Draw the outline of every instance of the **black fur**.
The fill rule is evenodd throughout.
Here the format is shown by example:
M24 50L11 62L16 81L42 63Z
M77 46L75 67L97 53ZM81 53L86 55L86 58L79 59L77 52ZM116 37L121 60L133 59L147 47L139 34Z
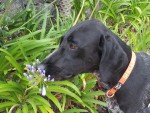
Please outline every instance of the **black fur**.
M88 20L80 23L71 28L62 38L60 46L53 54L49 56L43 61L39 67L46 70L46 74L49 75L49 74L57 80L63 80L68 79L80 73L89 72L94 72L96 69L99 73L100 82L104 83L110 88L117 84L117 83L125 71L130 61L131 57L131 51L130 47L125 44L121 39L108 29L100 22L96 20L92 19L93 20ZM150 102L150 58L147 54L140 52L142 53L136 53L137 57L136 63L134 68L129 78L126 82L116 94L115 97L121 110L125 113L150 113L150 108L147 107ZM103 89L105 90L105 86Z

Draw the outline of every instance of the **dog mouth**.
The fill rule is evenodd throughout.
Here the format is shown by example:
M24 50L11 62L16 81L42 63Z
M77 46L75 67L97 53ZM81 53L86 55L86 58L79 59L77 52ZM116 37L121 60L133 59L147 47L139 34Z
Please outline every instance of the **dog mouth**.
M50 66L52 65L48 66L50 65L39 64L41 65L38 65L37 69L38 68L42 70L45 70L46 71L45 75L48 76L49 76L50 74L51 78L55 78L53 79L56 80L60 81L69 79L73 77L75 75L71 73L70 74L67 70L66 72L65 70L54 65Z
M73 77L75 75L71 74L66 74L68 75L63 75L64 79L69 79Z
M60 74L62 75L58 74L60 75L51 75L52 79L53 77L55 81L61 81L70 79L75 75L69 74Z

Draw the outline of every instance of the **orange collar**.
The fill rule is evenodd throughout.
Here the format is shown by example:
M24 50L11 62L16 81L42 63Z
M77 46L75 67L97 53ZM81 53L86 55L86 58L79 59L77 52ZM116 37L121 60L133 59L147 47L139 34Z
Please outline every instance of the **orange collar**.
M106 92L107 97L111 98L111 96L112 98L115 94L121 87L126 81L130 75L135 65L136 60L136 56L134 52L132 52L132 57L130 62L126 70L121 78L117 84L118 85L116 85L112 88Z

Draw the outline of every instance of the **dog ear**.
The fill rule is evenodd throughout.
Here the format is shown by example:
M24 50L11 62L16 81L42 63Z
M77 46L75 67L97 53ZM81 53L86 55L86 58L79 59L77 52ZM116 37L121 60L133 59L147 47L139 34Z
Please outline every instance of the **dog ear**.
M107 32L100 37L99 45L101 56L99 67L100 75L101 80L104 82L110 83L115 77L117 81L117 78L120 78L120 76L123 76L119 74L123 74L123 70L128 64L128 57L126 51L131 51L126 44L113 33L110 31L105 31ZM127 50L128 49L130 50Z

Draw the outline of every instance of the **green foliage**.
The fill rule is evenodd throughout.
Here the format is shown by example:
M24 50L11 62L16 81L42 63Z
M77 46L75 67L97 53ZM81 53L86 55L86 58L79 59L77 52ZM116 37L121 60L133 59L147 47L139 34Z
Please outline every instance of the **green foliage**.
M83 74L76 77L68 81L62 81L48 82L46 90L48 94L44 97L42 96L40 90L39 92L40 87L36 85L30 86L28 79L27 81L23 75L25 71L25 65L35 61L38 57L41 61L43 59L56 48L58 47L60 37L72 26L77 22L90 18L94 17L100 20L108 27L130 45L134 51L147 51L150 47L150 26L150 4L149 0L119 0L121 1L113 0L74 0L73 5L73 14L69 18L65 19L60 17L58 9L56 7L56 17L54 21L52 17L48 10L48 6L43 8L41 11L37 12L34 5L32 0L28 3L26 9L15 15L11 16L7 14L10 6L13 1L11 0L10 1L7 7L4 4L0 5L0 9L6 9L4 14L0 15L0 82L0 112L4 111L10 113L14 112L19 113L24 112L22 113L34 112L32 113L40 112L44 113L48 112L51 113L55 112L53 106L54 104L57 108L58 112L65 113L71 113L78 112L76 113L87 112L98 113L97 106L106 106L106 104L103 100L99 100L105 93L98 91L96 78L90 74ZM89 11L89 14L85 13Z
M99 105L106 106L106 103L103 102L99 100L98 101L96 97L102 96L105 94L102 92L98 91L94 91L94 88L96 84L96 79L92 77L89 77L92 75L88 74L85 74L87 75L83 78L85 79L89 79L85 82L87 83L87 87L83 88L84 86L81 78L80 77L76 77L71 81L74 83L72 83L68 81L62 81L50 82L49 84L49 88L48 86L47 91L58 93L55 95L59 95L59 101L61 101L63 103L62 108L63 113L67 113L72 111L73 112L75 108L77 110L77 106L79 107L78 109L81 110L79 108L85 109L84 111L86 111L88 109L90 111L96 113L96 104ZM72 109L67 110L63 107L71 107ZM49 98L52 98L52 96L49 96ZM56 85L57 86L52 86L52 85ZM65 86L65 88L61 87L64 86ZM58 104L59 103L55 103L55 105L57 104ZM58 86L58 84L60 85L62 86ZM57 105L58 109L59 108L60 111L60 109ZM53 100L52 100L53 102L55 101ZM69 105L66 104L70 103L69 104ZM86 109L84 107L88 108ZM68 106L63 106L66 105ZM81 76L83 76L82 74ZM75 84L77 85L74 85Z
M2 82L0 84L0 98L2 102L0 104L0 112L7 110L8 110L9 113L16 112L20 112L18 111L25 113L29 112L33 112L34 111L36 113L40 108L40 111L44 110L45 111L53 111L50 107L50 106L49 102L39 95L39 89L36 87L32 88L29 90L27 90L27 86L26 86L25 82L22 81L17 83L15 82L10 81L6 83ZM42 107L42 110L41 109Z
M24 79L20 80L22 81L16 82L11 81L7 82L0 82L0 97L1 101L0 106L0 112L7 110L8 110L9 113L14 112L22 112L26 113L29 112L33 112L35 113L40 110L42 112L48 112L53 113L53 111L51 107L49 102L47 100L48 99L52 101L58 108L60 112L66 113L71 112L75 110L80 111L88 111L85 109L80 109L73 107L73 109L67 110L64 108L66 103L66 102L70 101L70 103L74 104L76 103L84 108L85 107L87 107L91 112L95 112L94 111L92 107L94 107L94 104L101 104L105 106L107 105L100 101L94 99L95 96L98 96L105 95L101 92L88 92L92 89L90 87L87 92L85 91L79 91L79 88L72 83L68 81L64 81L60 82L59 81L55 82L49 82L47 89L47 94L45 98L43 98L40 94L40 92L38 86L29 86L29 82ZM56 99L57 95L64 98L57 98ZM95 79L94 82L96 83ZM61 103L59 102L64 101ZM90 105L89 103L90 100ZM65 97L65 101L64 99ZM87 100L88 98L88 102Z
M150 47L150 41L149 37L150 31L149 33L150 25L150 1L148 0L123 0L115 1L117 0L86 0L88 1L81 0L83 1L76 0L74 3L75 10L75 14L78 15L78 12L81 11L80 18L78 18L78 21L85 20L86 18L90 18L93 17L98 19L101 21L109 28L118 35L131 46L134 51L144 51L146 52ZM86 12L89 11L90 11L89 17L87 17ZM84 5L83 9L81 8L83 3Z
M141 50L146 52L148 48L150 48L149 42L150 43L149 35L149 31L150 27L149 28L150 22L150 2L147 0L140 1L140 0L135 1L133 0L122 0L118 1L114 0L102 0L103 6L99 12L99 14L101 18L102 21L109 26L111 30L112 30L116 33L130 45L135 51L141 51Z

